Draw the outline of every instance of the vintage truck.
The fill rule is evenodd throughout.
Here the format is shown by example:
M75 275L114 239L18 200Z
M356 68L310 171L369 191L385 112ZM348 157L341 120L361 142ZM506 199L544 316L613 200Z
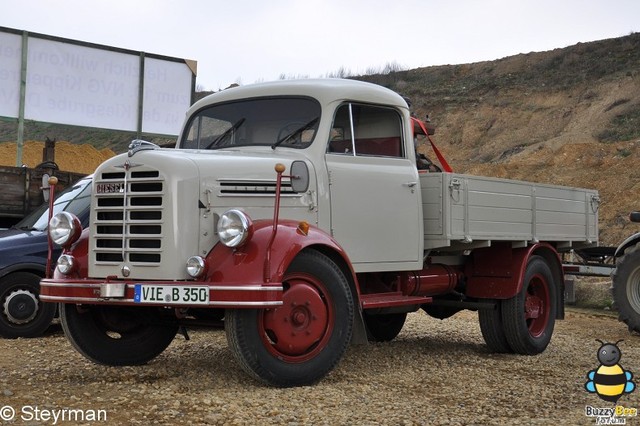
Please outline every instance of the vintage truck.
M82 230L76 218L66 212L53 217L49 235L65 248L52 279L41 280L41 299L60 303L62 327L73 346L90 360L107 365L143 365L161 353L185 325L206 323L207 313L224 309L227 341L242 368L261 381L274 386L301 386L319 381L339 362L350 342L389 341L400 333L407 314L422 309L436 318L446 318L463 309L478 310L481 332L490 350L529 355L541 353L549 344L556 320L564 316L563 273L560 252L597 245L599 197L596 191L444 172L436 173L417 170L414 137L418 121L412 118L406 100L384 87L356 81L327 79L273 82L234 88L207 96L190 107L175 149L161 149L149 143L134 140L128 152L104 162L94 173L90 228Z

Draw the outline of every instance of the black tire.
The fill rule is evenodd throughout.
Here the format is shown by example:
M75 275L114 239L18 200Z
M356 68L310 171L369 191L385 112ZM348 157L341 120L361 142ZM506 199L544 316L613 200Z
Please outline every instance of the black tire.
M617 259L616 264L616 268L612 274L613 288L612 286L613 299L616 305L619 315L619 320L624 322L628 327L630 331L640 332L640 243L626 249L623 256Z
M44 303L39 300L40 282L41 277L35 274L27 272L16 272L0 279L0 336L5 338L34 337L39 336L47 330L56 314L56 303Z
M354 320L354 301L345 275L330 258L314 250L307 250L300 253L290 265L283 279L283 306L270 309L228 309L225 318L225 328L229 347L243 369L255 378L269 385L283 387L310 385L318 381L331 371L343 356L351 339Z
M513 351L508 342L506 337L502 320L502 301L496 300L496 308L492 310L485 309L481 309L478 311L479 321L481 332L485 342L491 352L500 353L512 353Z
M366 328L368 341L373 342L387 342L393 340L401 331L407 317L407 313L371 314L364 310L363 315Z
M502 301L502 320L505 336L509 345L515 353L527 355L535 355L544 351L549 343L554 329L557 306L557 285L552 272L545 259L539 256L532 256L528 261L521 291L515 297Z
M97 363L111 366L142 365L153 359L165 350L172 341L178 330L178 323L169 319L163 320L156 308L136 308L113 306L60 304L61 323L66 336L74 347L87 358Z

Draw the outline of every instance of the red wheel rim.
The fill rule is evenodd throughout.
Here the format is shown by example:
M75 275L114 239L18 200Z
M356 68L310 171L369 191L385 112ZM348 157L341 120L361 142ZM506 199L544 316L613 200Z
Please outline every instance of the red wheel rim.
M306 361L316 356L326 345L333 329L335 318L334 308L324 284L313 276L302 273L296 273L285 277L284 284L283 305L277 308L265 310L263 314L259 316L259 330L264 344L268 351L283 361L293 363Z
M529 282L525 298L524 308L525 314L525 318L531 337L540 337L544 332L549 320L550 300L548 284L545 278L539 274L535 274Z

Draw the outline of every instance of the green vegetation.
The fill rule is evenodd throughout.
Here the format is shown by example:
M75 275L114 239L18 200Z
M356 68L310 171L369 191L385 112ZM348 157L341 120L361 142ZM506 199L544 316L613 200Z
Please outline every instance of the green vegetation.
M615 116L610 122L608 126L601 132L597 135L599 142L611 142L626 141L634 139L640 139L640 105L636 105L624 112Z

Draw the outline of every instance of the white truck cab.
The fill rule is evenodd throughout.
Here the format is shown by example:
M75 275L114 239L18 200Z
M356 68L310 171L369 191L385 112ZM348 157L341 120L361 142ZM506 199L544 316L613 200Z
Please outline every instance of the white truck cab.
M228 154L229 170L215 173L202 189L219 194L219 182L270 185L274 183L273 164L279 160L287 165L296 159L306 161L311 171L310 187L306 194L292 195L297 201L290 206L305 206L301 212L287 216L309 221L338 240L345 249L356 272L421 268L422 258L421 194L417 187L418 172L415 166L413 127L408 106L401 96L382 87L354 81L325 79L290 82L278 82L235 88L215 94L193 105L187 114L189 118L179 139L178 148L209 151L215 159ZM265 194L253 193L255 203L246 196L255 188L248 186L228 194L246 198L240 204L254 217L271 217L271 202L264 204ZM216 203L222 209L236 204Z

